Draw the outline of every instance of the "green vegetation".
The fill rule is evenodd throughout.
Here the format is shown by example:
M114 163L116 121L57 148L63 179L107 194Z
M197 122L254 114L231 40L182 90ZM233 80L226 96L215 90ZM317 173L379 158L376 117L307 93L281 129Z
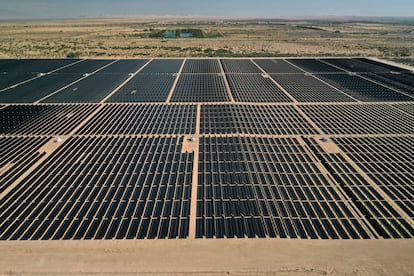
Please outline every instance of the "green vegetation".
M81 56L81 53L79 52L70 52L65 56L68 58L77 58Z
M149 34L148 37L153 38L164 38L166 32L175 32L177 38L179 38L180 34L187 33L192 33L191 37L194 38L214 38L223 37L223 35L219 32L215 31L209 32L204 32L203 30L199 29L179 29L173 30L169 29L169 30L164 29L160 30L156 29L151 29ZM143 34L138 34L135 36L143 36Z

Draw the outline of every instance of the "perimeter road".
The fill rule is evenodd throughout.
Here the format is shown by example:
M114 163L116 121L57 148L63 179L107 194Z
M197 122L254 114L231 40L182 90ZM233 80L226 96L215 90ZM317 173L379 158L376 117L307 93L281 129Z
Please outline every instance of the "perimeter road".
M220 239L198 240L183 239L171 240L112 240L30 241L1 241L0 246L0 275L126 275L198 275L202 276L223 275L310 275L412 275L414 268L412 257L414 250L414 241L406 239L397 240L319 240L281 239L265 239Z
M191 143L195 143L192 148L194 155L193 167L192 178L191 203L190 208L190 215L189 232L188 239L195 239L196 235L196 231L197 203L198 176L199 154L200 123L201 113L201 104L197 104L196 125L196 130L194 136L196 140Z

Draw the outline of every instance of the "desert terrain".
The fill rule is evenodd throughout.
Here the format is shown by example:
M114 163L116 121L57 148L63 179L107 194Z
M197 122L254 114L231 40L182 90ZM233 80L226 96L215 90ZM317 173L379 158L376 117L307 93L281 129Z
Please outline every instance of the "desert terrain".
M310 20L300 19L258 19L182 18L132 18L128 19L86 19L0 22L0 58L79 57L85 58L180 57L229 56L233 57L282 56L365 56L396 59L403 62L414 58L414 19L359 19L355 18L315 19ZM203 37L191 38L172 38L156 37L155 34L178 29L191 29L201 30Z

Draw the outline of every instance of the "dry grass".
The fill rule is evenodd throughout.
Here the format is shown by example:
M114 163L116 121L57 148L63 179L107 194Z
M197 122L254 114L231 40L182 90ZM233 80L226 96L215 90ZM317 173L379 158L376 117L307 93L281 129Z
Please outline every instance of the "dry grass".
M375 23L347 23L291 21L284 22L268 21L259 22L249 21L224 21L196 22L163 20L155 22L149 20L120 20L110 19L88 20L81 20L18 22L0 22L0 57L31 57L65 57L72 54L82 57L116 57L120 58L139 57L169 57L226 55L231 56L372 56L384 58L414 58L414 25ZM219 33L223 37L209 38L165 39L148 37L152 30L176 29L185 27L198 28L208 33Z

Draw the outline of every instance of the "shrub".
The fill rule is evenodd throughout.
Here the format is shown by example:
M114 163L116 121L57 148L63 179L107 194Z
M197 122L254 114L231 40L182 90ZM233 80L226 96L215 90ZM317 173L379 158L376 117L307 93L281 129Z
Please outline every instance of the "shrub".
M65 56L68 58L77 58L81 56L81 53L79 52L70 52Z

